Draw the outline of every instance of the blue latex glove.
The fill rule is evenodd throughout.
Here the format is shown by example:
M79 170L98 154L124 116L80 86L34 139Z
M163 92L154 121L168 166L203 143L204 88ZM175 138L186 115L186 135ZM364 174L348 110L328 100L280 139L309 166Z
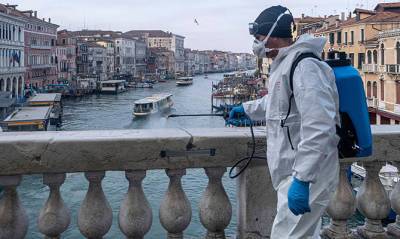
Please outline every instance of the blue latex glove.
M299 180L294 177L293 176L293 181L289 189L288 194L288 206L294 215L305 214L306 212L310 212L309 199L309 182L304 182Z
M246 117L244 109L242 105L239 106L235 107L233 107L229 114L229 118L226 121L226 125L229 125L240 126L242 122L241 123L241 118Z
M244 109L242 105L235 107L233 107L229 114L229 120L232 120L237 119L244 115L245 115L245 113Z

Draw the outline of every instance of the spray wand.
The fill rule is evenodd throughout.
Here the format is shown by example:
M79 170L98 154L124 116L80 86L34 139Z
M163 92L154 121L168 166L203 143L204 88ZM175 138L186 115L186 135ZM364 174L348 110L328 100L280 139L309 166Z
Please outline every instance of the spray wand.
M250 128L252 140L252 151L250 156L249 157L245 157L241 159L232 166L229 172L229 176L232 180L233 179L239 176L250 164L253 159L259 159L264 160L268 159L266 157L254 156L256 149L255 139L253 127L253 122L249 118L250 124ZM186 117L224 117L225 121L229 117L229 113L225 112L226 113L216 114L172 114L167 117L167 118ZM232 174L234 169L240 165L243 161L247 161L244 167L241 167L237 173L233 175ZM235 117L240 118L242 116L238 115ZM227 125L229 124L228 122Z

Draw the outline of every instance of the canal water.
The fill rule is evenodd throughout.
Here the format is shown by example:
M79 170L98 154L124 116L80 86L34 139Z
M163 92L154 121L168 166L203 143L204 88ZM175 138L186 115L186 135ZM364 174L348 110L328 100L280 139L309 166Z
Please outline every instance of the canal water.
M168 113L186 114L205 113L211 113L211 88L212 82L216 82L222 79L223 74L210 74L207 79L203 76L195 76L193 85L185 87L177 87L173 81L156 84L153 89L132 89L127 92L116 95L94 95L76 99L64 100L63 131L129 129L164 128L200 128L225 127L223 119L218 117L186 118L174 118L166 119L164 115L157 115L143 119L137 119L132 116L133 101L158 93L173 93L174 108ZM37 220L40 209L47 199L49 190L44 186L40 175L25 177L19 190L22 202L27 210L30 222L28 238L43 238L37 230ZM192 221L185 233L185 238L201 238L205 231L200 222L198 212L198 206L202 193L205 189L208 181L203 169L189 169L182 180L183 187L192 205ZM151 230L145 237L150 239L166 238L166 233L159 221L158 212L160 203L167 188L169 180L164 171L148 171L143 183L144 190L153 210L153 222ZM84 177L83 173L68 174L66 180L61 189L62 196L71 213L71 224L67 231L63 234L63 238L83 238L79 232L77 225L77 214L81 203L87 191L88 183ZM127 190L128 184L123 172L107 172L102 184L104 191L113 211L113 224L105 238L124 238L118 226L118 213L123 197ZM233 217L229 226L226 231L228 235L234 236L237 222L236 218L235 181L230 179L226 173L223 179L223 183L231 201L233 209Z

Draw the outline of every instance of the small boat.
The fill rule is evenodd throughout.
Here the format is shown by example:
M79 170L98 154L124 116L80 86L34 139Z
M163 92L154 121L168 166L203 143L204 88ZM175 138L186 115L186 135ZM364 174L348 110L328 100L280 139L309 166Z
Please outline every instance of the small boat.
M100 84L100 89L101 93L108 94L116 94L127 91L126 86L125 88L126 81L124 80L109 80L105 81L101 81Z
M153 84L149 83L138 83L132 88L153 88Z
M171 108L173 104L172 98L172 94L157 94L134 102L134 106L133 115L137 117L144 116L167 110Z
M178 78L176 82L177 86L185 86L193 84L193 77L181 77L179 78Z

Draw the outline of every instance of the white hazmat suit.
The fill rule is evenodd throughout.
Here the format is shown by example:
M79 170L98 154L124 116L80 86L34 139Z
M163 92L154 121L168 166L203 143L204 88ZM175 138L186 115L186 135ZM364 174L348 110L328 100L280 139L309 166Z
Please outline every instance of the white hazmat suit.
M261 99L244 103L243 106L246 114L253 120L266 120L267 130L267 154L268 164L274 188L277 190L278 197L277 214L274 221L271 235L271 239L290 239L319 238L320 224L320 218L328 205L329 201L335 190L338 182L339 164L337 146L339 138L336 134L336 125L340 124L338 95L333 71L325 62L310 58L306 58L300 61L294 72L293 81L294 100L292 104L291 112L286 122L294 149L291 146L286 128L281 126L281 120L286 118L291 93L289 76L292 64L300 54L312 52L319 57L326 42L326 38L317 38L310 35L302 35L295 43L288 47L280 49L278 54L271 65L268 88L269 94ZM303 215L296 216L288 209L288 190L291 184L293 176L302 181L311 183L309 200L311 212Z

